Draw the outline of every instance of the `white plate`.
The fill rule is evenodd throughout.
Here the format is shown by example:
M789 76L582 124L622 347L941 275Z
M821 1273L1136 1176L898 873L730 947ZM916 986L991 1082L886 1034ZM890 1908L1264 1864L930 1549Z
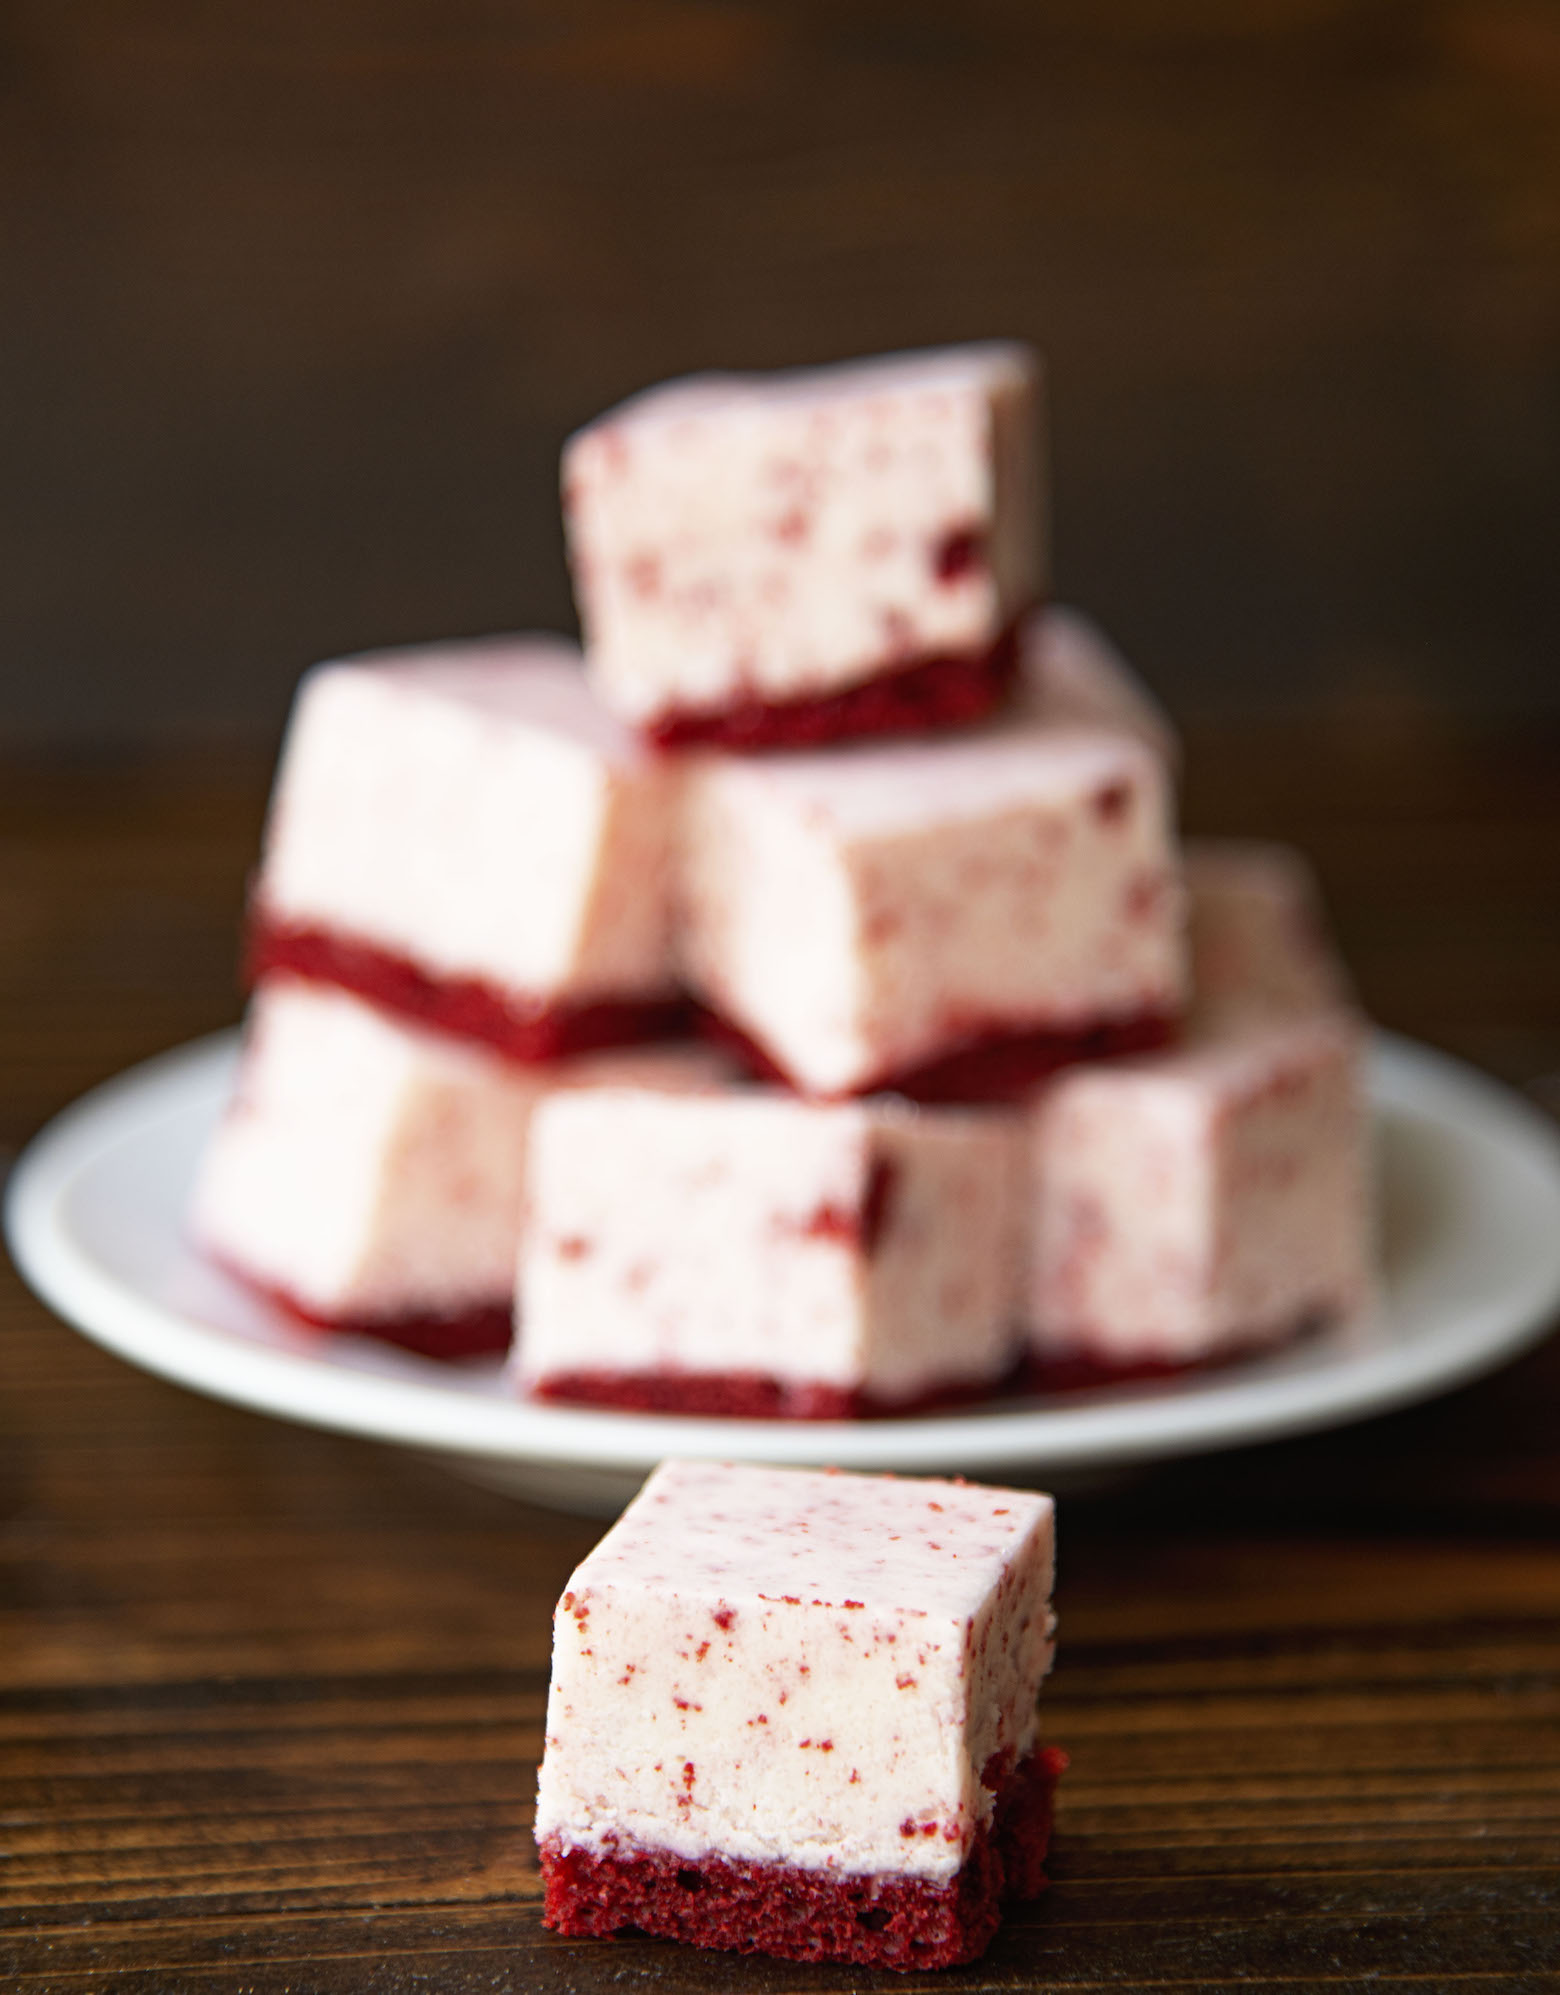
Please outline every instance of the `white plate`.
M300 1329L184 1249L181 1224L194 1164L231 1081L237 1040L230 1033L171 1052L108 1083L62 1114L32 1144L12 1174L5 1219L16 1264L43 1299L97 1342L147 1369L200 1391L276 1415L429 1451L476 1479L563 1507L608 1512L623 1502L654 1462L672 1453L1036 1481L1323 1428L1402 1405L1467 1380L1509 1358L1544 1332L1560 1299L1560 1136L1538 1112L1472 1070L1406 1041L1378 1039L1371 1070L1383 1185L1383 1300L1370 1315L1266 1359L1147 1385L907 1419L848 1424L714 1420L521 1404L504 1394L497 1362L448 1368L359 1338L323 1338Z

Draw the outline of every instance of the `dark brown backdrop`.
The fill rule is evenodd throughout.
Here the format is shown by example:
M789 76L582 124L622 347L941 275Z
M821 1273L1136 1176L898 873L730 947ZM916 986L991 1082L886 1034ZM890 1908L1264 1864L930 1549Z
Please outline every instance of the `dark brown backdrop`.
M254 9L201 0L11 0L0 12L0 743L270 732L296 670L312 656L365 643L568 618L554 510L554 454L566 428L650 377L712 363L765 365L997 331L1033 336L1053 361L1061 583L1107 618L1182 710L1560 706L1554 552L1560 497L1560 10L1528 0L1063 0L730 0L276 0Z

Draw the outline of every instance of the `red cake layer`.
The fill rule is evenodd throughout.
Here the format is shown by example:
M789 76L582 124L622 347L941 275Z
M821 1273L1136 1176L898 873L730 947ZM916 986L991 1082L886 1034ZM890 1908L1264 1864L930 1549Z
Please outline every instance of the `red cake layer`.
M743 1419L854 1420L917 1416L959 1406L1015 1397L1050 1397L1216 1371L1286 1347L1320 1327L1323 1318L1311 1317L1281 1336L1254 1335L1211 1356L1180 1363L1149 1359L1114 1365L1080 1355L1028 1357L1001 1378L985 1384L960 1381L896 1402L841 1386L783 1381L764 1374L635 1373L603 1370L556 1373L531 1385L531 1397L632 1411Z
M580 1370L550 1374L530 1385L531 1397L635 1411L740 1419L843 1420L905 1417L998 1397L1016 1389L1016 1373L988 1383L960 1379L902 1400L889 1400L852 1388L816 1382L793 1382L758 1373L629 1372Z
M1013 1101L1046 1076L1072 1064L1162 1050L1176 1041L1180 1021L1173 1015L1156 1012L1107 1022L1080 1030L1043 1029L993 1033L967 1040L957 1050L919 1066L880 1075L850 1092L858 1095L890 1091L925 1104ZM755 1077L794 1087L794 1082L763 1048L729 1021L701 1007L697 1020L699 1032L733 1052Z
M786 701L743 700L717 712L669 712L649 726L649 737L659 747L713 746L735 752L813 747L849 737L932 732L972 724L992 712L1016 677L1019 660L1018 624L1015 620L986 651L934 656L891 668L873 678L831 694Z
M901 1970L938 1968L978 1958L997 1930L1003 1905L1031 1898L1044 1888L1056 1784L1067 1763L1065 1753L1045 1747L1003 1778L992 1823L978 1832L966 1864L946 1885L891 1872L852 1876L711 1855L693 1861L642 1846L596 1852L566 1847L553 1837L541 1846L546 1925L567 1936L610 1936L627 1927L700 1946L771 1954L802 1961L834 1960Z
M523 999L482 978L434 976L393 950L325 928L271 919L258 907L252 911L247 932L243 975L250 987L276 972L286 972L349 990L387 1010L437 1029L483 1042L516 1062L537 1063L604 1048L680 1036L688 1028L689 1008L681 998L599 1000L576 1004Z
M1183 1378L1190 1374L1213 1372L1288 1348L1323 1329L1330 1319L1325 1312L1314 1311L1276 1331L1254 1331L1226 1345L1217 1352L1184 1361L1144 1359L1123 1363L1111 1363L1078 1353L1047 1355L1032 1354L1025 1359L1016 1389L1026 1395L1047 1396L1157 1380Z
M313 1330L370 1337L430 1358L448 1361L507 1353L513 1334L513 1304L509 1298L447 1315L415 1311L389 1316L327 1315L314 1309L278 1285L259 1280L225 1257L216 1257L226 1272L283 1312Z

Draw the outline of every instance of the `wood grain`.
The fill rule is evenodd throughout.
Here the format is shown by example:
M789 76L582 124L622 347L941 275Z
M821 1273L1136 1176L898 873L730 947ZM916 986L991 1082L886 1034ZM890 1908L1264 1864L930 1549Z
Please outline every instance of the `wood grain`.
M499 1500L408 1456L267 1421L176 1391L118 1364L49 1318L8 1272L0 1281L0 1984L24 1994L403 1995L403 1991L838 1990L880 1980L634 1942L560 1943L541 1929L529 1829L553 1600L598 1527ZM1050 1732L1072 1752L1048 1896L1011 1922L980 1965L931 1979L881 1977L892 1989L1376 1991L1527 1995L1560 1979L1560 1345L1465 1393L1337 1435L1174 1466L1062 1503L1061 1664L1046 1694ZM1386 727L1375 737L1217 735L1193 742L1189 804L1199 823L1309 833L1321 857L1369 995L1389 1021L1501 1057L1514 1080L1560 1071L1560 744L1537 737L1458 742ZM124 1062L232 1016L231 935L264 792L259 764L10 768L0 792L0 1126L16 1142L72 1091Z

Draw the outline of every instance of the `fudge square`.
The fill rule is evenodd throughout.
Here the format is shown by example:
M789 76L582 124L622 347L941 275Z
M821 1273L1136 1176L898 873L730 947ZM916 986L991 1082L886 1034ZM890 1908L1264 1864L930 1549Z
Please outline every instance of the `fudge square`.
M670 776L590 700L575 650L560 638L481 640L371 655L320 666L305 676L293 711L251 910L250 977L282 969L338 983L393 1009L490 1042L515 1059L539 1059L652 1034L671 1013L667 864L672 808Z
M397 1019L338 989L278 975L254 998L236 1091L200 1166L191 1229L203 1250L308 1322L378 1336L433 1356L454 1357L507 1349L511 1334L515 1259L523 1205L525 1151L532 1113L545 1092L572 1082L631 1075L643 1086L712 1084L723 1063L695 1047L581 1056L546 1067L511 1064L484 1048Z
M1360 1025L1347 1015L1251 1022L1175 1053L1067 1072L1046 1086L1035 1110L1030 1326L1035 1357L1104 1366L1183 1365L1277 1342L1314 1322L1347 1314L1366 1303L1371 1290L1372 1205Z
M1060 605L1047 605L1025 619L1020 638L1021 664L1015 707L1021 715L1054 726L1077 726L1129 733L1143 740L1172 771L1180 764L1180 741L1169 716L1098 625L1082 612Z
M1004 1901L1033 1897L1043 1886L1054 1787L1066 1757L1037 1743L1037 1694L1052 1660L1053 1503L1042 1495L950 1482L673 1461L663 1464L572 1579L558 1607L536 1821L549 1925L567 1935L608 1935L625 1925L707 1946L910 1969L976 1958L996 1931Z
M795 746L867 732L929 729L972 720L992 706L1016 665L1016 620L1042 593L1040 484L1036 453L1038 361L1025 347L991 343L765 376L702 376L653 388L604 416L569 440L563 458L564 520L590 671L601 699L624 719L664 742L706 741L732 747Z
M608 1085L554 1097L539 1110L533 1132L518 1285L517 1384L537 1396L738 1416L848 1417L989 1392L1017 1365L1023 1161L1020 1117L1014 1110L918 1110L898 1098L821 1105L771 1091L716 1089L693 1096Z
M1077 1053L1121 1050L1162 1041L1184 1000L1182 899L1162 761L1132 737L1024 724L928 743L876 743L788 756L696 758L685 783L679 879L680 946L685 977L697 996L799 1090L824 1097L892 1087L924 1099L958 1099L1037 1076Z
M1188 840L1183 856L1188 896L1188 929L1193 981L1192 1026L1198 1032L1217 1031L1224 1023L1261 1015L1291 1015L1345 1006L1350 1000L1350 981L1330 936L1316 878L1304 856L1294 848L1264 841Z

